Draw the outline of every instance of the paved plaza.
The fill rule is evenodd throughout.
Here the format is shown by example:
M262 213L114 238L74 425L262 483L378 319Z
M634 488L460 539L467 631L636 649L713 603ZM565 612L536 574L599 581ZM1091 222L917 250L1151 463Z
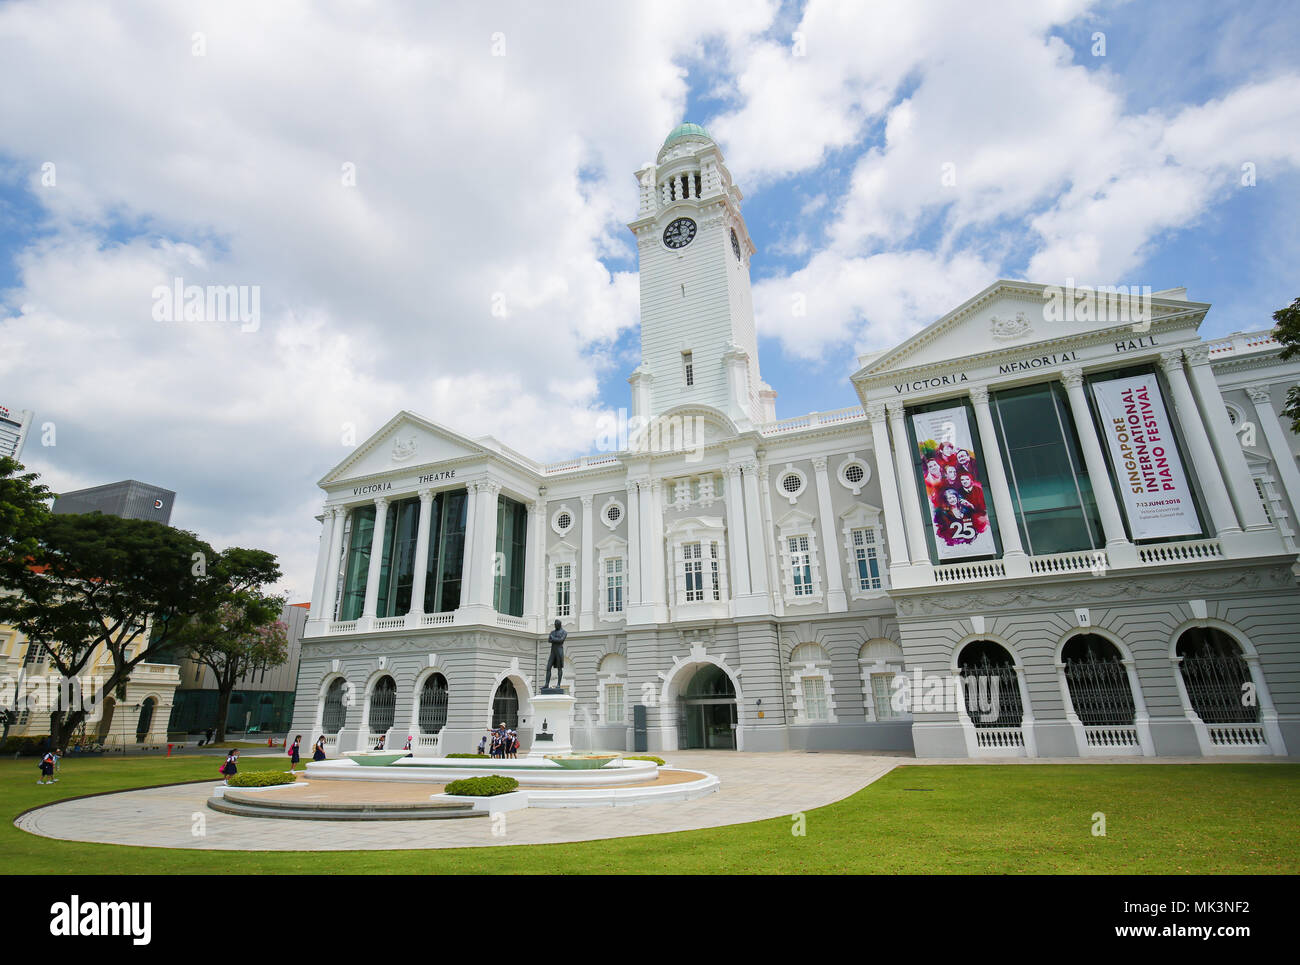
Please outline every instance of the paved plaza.
M1162 764L1227 762L1222 758L1141 758L983 761L926 759L855 752L793 752L750 754L730 752L680 751L671 754L669 764L716 774L721 780L720 791L692 801L633 806L522 810L506 813L503 834L499 822L484 820L354 822L241 817L214 812L206 807L215 782L121 792L59 803L28 812L15 822L19 828L46 837L87 842L204 850L268 850L303 851L421 849L559 843L707 828L786 816L831 804L874 782L895 767L920 764L1023 764L1029 766L1090 763ZM1269 758L1236 758L1232 762L1273 761Z

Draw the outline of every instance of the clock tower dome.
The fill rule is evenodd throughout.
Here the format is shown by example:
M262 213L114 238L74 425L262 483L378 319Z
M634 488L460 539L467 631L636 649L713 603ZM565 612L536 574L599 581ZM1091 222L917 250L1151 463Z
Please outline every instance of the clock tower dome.
M654 163L637 172L640 194L638 217L628 225L637 238L640 282L641 363L631 378L634 414L651 419L682 407L707 406L724 412L740 429L774 419L774 393L760 378L749 269L750 257L756 252L739 207L743 196L724 163L720 149L700 125L685 123L671 131Z

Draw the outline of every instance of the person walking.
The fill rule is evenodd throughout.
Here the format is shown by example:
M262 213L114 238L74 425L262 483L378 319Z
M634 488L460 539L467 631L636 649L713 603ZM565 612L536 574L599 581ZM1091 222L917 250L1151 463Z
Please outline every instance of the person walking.
M301 735L297 735L294 739L288 752L291 762L291 766L288 773L294 773L296 766L300 760L300 755Z
M54 783L57 779L53 778L55 757L51 752L47 751L41 759L39 765L41 776L37 783L39 784Z
M231 777L237 774L237 769L239 749L234 747L230 752L222 769L222 772L226 779L227 786Z
M326 760L325 745L325 736L321 735L315 745L313 753L313 761L322 761Z

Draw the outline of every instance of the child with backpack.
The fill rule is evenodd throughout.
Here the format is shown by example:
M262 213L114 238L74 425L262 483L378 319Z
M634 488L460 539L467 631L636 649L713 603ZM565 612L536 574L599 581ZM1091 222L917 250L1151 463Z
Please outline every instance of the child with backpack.
M37 783L42 784L58 782L53 776L55 765L55 755L51 752L47 751L41 759L39 765L41 776Z
M235 747L230 753L226 759L225 763L218 771L225 776L227 786L231 777L237 774L237 767L239 750Z
M293 773L300 760L300 753L301 735L297 735L292 743L288 753L291 759L291 765L289 773Z

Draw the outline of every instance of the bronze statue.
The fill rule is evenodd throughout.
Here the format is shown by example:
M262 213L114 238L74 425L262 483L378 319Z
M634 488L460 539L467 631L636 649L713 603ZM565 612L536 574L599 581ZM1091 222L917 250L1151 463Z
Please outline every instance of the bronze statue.
M558 669L556 691L562 687L562 681L564 661L564 651L563 646L568 634L562 627L560 619L556 619L553 629L549 635L548 640L551 646L550 653L546 667L546 674L543 692L551 691L550 682L552 668Z

